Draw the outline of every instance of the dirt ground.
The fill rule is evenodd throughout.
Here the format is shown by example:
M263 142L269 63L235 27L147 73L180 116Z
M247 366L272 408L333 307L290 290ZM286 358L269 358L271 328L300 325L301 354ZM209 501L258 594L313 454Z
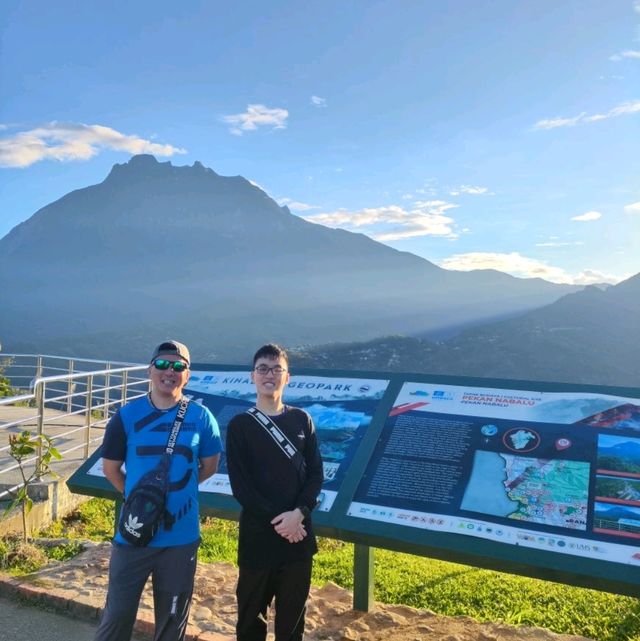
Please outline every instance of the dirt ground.
M584 637L556 634L540 628L530 628L490 623L479 623L467 617L447 617L405 606L377 604L368 614L352 610L352 593L331 583L321 588L313 588L309 599L305 640L310 641L575 641L585 641ZM233 565L222 563L207 564L199 563L190 618L189 639L206 641L232 641L236 614L235 589L237 570ZM55 593L70 601L84 604L97 613L104 603L110 547L108 543L89 544L86 550L74 559L45 568L27 580L47 593ZM147 631L153 620L152 593L147 587L139 609L140 631Z

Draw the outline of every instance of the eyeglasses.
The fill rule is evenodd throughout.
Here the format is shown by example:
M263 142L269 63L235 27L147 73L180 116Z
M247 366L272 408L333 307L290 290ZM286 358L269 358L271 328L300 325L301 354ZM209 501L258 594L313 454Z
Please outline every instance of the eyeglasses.
M155 359L152 363L155 368L159 370L164 370L171 369L175 372L179 373L183 372L189 368L189 365L183 361L171 361L164 359Z
M256 367L255 366L254 371L261 375L266 375L273 371L274 376L279 376L286 372L287 370L279 365L271 367L264 365L260 365Z

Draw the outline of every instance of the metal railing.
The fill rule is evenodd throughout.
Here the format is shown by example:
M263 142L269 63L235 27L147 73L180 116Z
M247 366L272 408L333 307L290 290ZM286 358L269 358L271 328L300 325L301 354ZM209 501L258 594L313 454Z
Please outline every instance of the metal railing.
M149 386L147 371L148 366L46 355L14 354L0 354L0 366L2 375L9 379L14 395L0 398L0 485L7 486L3 479L9 480L19 466L9 456L8 438L10 434L28 430L35 434L48 436L63 457L61 463L68 462L70 454L84 461L90 455L92 447L101 442L107 422L120 406L147 393ZM37 450L33 457L23 461L23 468L40 464L42 451ZM4 500L20 486L14 485L0 492L0 500Z

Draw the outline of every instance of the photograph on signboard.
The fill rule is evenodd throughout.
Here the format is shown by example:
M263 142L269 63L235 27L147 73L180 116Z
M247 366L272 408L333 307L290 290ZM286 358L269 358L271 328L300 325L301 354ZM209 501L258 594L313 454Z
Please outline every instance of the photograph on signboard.
M595 414L584 419L580 423L594 427L616 429L630 429L640 431L640 405L628 403L602 411Z
M387 417L380 436L348 508L348 516L408 527L463 534L516 545L640 565L630 542L640 531L640 489L640 441L633 427L618 427L613 435L609 425L586 430L585 419L635 404L637 400L583 392L566 393L468 387L408 382L402 386Z
M285 387L283 400L286 404L302 408L310 414L316 428L322 460L325 479L319 501L318 511L327 511L331 509L350 463L388 385L388 380L341 377L329 377L292 375L289 384ZM233 417L253 406L256 400L255 387L251 380L250 371L194 371L185 390L194 400L203 404L211 410L219 424L224 443L228 424ZM223 453L217 474L200 485L200 491L232 495L228 477L225 458Z
M596 502L594 508L594 531L603 534L609 534L613 536L624 537L636 539L634 545L637 545L637 539L640 539L640 507L634 507L609 503Z
M632 478L616 476L611 476L598 474L596 477L595 494L596 501L604 502L608 502L640 506L640 478Z
M598 471L602 473L610 472L619 475L640 478L640 439L602 434L598 438L598 448L597 457Z

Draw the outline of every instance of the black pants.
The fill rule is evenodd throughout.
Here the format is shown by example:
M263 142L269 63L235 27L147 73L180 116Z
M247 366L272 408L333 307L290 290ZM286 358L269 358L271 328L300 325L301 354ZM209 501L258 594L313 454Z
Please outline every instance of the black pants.
M130 641L140 599L147 578L152 574L155 618L154 641L182 641L185 635L197 561L197 552L200 541L186 545L157 548L149 547L143 548L113 543L110 562L108 592L104 611L94 641Z
M238 604L237 641L264 641L267 633L267 609L275 597L275 641L301 641L303 637L305 608L310 586L312 558L287 564L272 568L249 568L240 566L238 583L236 592Z

